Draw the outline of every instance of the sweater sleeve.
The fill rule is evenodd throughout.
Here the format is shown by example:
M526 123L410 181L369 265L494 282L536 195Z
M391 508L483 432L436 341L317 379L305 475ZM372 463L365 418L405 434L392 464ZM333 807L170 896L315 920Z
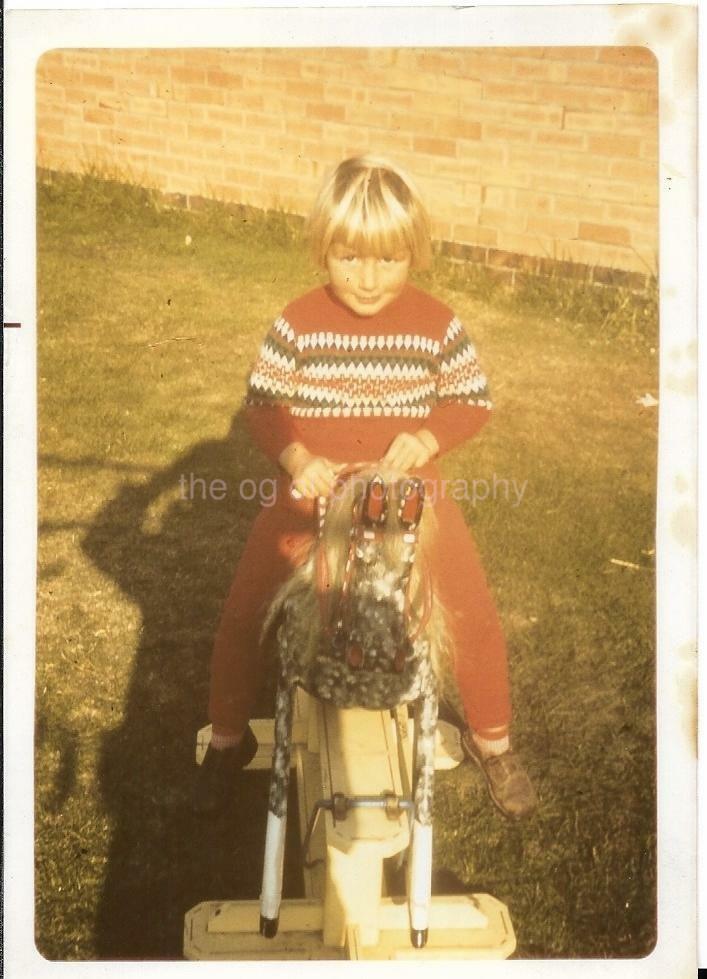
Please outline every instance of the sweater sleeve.
M440 447L440 455L446 452L477 434L489 418L492 405L485 376L478 363L475 349L463 325L457 318L453 317L448 327L439 352L439 366L436 385L436 402L424 425L436 438Z
M290 325L283 317L279 317L273 324L264 340L255 363L249 376L246 400L246 421L252 438L265 454L276 463L285 447L295 441L300 441L300 434L291 410L296 395L297 373L297 353L295 333Z

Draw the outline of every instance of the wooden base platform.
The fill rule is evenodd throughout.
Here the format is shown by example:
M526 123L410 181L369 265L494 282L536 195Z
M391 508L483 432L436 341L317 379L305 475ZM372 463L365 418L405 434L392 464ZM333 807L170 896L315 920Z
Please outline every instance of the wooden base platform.
M273 939L259 934L260 910L258 901L203 902L185 915L184 954L187 959L253 960L268 959L451 959L506 958L515 950L515 936L506 906L487 894L432 897L428 941L422 950L411 947L407 900L384 895L383 860L406 851L411 836L407 812L355 807L343 819L323 810L309 844L309 864L303 867L305 897L282 901L278 933ZM341 793L347 797L392 795L409 798L411 791L413 726L405 708L390 711L338 710L311 700L299 690L294 718L292 763L297 776L300 831L303 837L316 801ZM439 724L435 767L452 768L463 759L457 729ZM273 720L251 722L260 747L250 767L263 769L271 767ZM207 727L198 733L197 761L201 761L211 732Z
M358 926L348 928L344 945L340 947L326 945L323 940L323 902L304 899L289 900L283 903L278 934L271 940L259 935L259 905L258 901L204 902L191 909L185 920L184 948L188 958L203 960L354 960L506 959L515 949L515 938L506 906L487 894L433 898L428 944L421 950L410 946L407 903L387 898L381 900L379 908L381 924L379 940L375 945L363 945Z

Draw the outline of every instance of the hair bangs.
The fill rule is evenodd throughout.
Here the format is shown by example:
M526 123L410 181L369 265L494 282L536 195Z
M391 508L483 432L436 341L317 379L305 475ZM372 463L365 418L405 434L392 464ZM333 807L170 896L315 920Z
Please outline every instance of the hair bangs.
M425 268L430 256L430 238L429 219L418 193L409 178L386 161L373 157L362 157L344 161L325 184L310 219L310 237L317 262L324 264L326 254L332 243L342 243L358 252L379 257L393 257L403 252L409 253L412 266Z
M333 216L330 243L340 242L361 253L382 257L392 256L402 252L413 253L415 249L411 215L375 172L365 175L343 197Z

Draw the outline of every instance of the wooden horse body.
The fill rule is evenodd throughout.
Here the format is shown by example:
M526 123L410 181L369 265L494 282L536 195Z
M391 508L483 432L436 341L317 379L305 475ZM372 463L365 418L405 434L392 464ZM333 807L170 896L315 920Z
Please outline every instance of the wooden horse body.
M420 948L426 943L431 889L432 818L435 734L438 704L438 676L447 645L443 611L434 603L425 557L434 529L434 517L425 501L421 480L360 468L340 476L330 499L319 498L317 534L309 557L278 593L269 611L264 629L275 631L279 661L273 758L261 899L261 934L272 938L277 932L281 898L294 693L298 685L322 701L341 708L364 708L381 711L413 703L417 704L414 799L406 801L412 812L408 902L412 945ZM355 807L357 798L346 802Z

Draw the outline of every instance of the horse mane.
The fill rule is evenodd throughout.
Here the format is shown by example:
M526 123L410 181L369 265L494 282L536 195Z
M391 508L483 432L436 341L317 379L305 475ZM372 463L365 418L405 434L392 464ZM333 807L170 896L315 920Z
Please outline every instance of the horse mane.
M408 475L387 467L371 466L353 472L338 483L330 498L319 536L314 539L307 558L278 590L267 612L262 634L264 638L285 612L294 613L297 624L298 659L310 663L318 651L323 631L331 627L343 586L350 543L354 511L363 499L368 484L375 475L380 476L389 488L390 501L385 522L379 532L382 562L385 568L391 569L390 580L385 575L375 583L383 595L403 562L406 529L401 524L398 513L399 487ZM437 522L432 504L425 500L408 590L411 630L429 643L432 668L440 680L450 666L451 646L447 612L433 595L426 594L430 589L429 556L436 540Z

